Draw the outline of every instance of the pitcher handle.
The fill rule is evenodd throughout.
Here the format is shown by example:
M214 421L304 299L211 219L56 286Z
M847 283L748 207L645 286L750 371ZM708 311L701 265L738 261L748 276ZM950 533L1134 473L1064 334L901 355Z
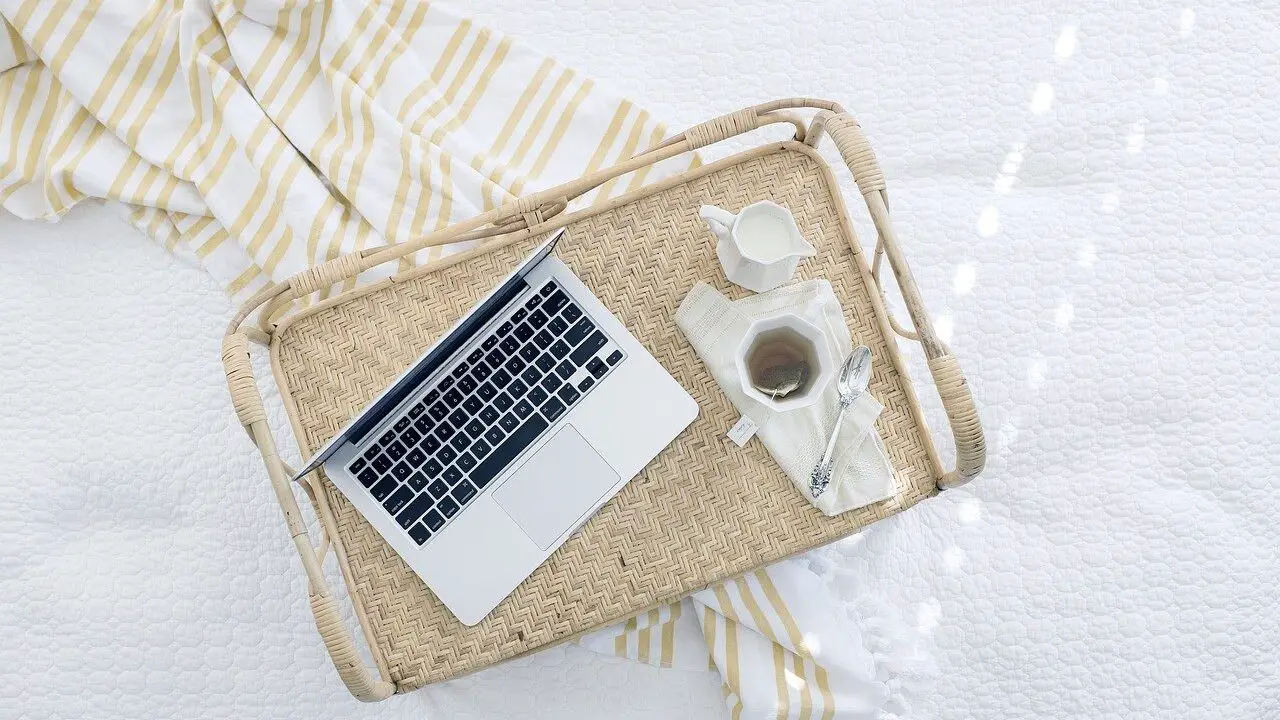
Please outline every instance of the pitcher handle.
M709 225L714 233L719 236L728 236L736 219L735 215L725 210L715 206L709 205L702 205L699 210L699 217Z

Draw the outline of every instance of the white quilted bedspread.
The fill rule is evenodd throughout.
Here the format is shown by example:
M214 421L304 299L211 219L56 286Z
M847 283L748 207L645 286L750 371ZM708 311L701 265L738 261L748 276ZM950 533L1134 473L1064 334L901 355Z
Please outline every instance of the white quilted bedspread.
M924 640L937 671L910 692L910 718L1280 718L1280 472L1276 241L1279 232L1280 9L1098 2L948 4L930 9L889 3L673 0L649 11L621 1L557 11L552 0L512 3L472 2L479 17L592 73L677 125L778 95L836 98L858 114L887 172L895 216L925 297L969 373L989 434L991 458L986 476L822 553L837 595L867 598L901 614ZM151 245L102 208L84 208L53 227L0 218L0 463L0 718L229 717L724 717L715 675L657 670L566 646L373 707L359 706L342 689L311 626L299 569L255 453L233 420L217 352L229 305L210 279Z

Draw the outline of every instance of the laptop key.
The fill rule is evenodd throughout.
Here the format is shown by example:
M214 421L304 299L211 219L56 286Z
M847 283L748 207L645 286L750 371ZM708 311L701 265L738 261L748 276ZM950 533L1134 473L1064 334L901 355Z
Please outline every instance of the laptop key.
M568 322L573 323L582 315L581 309L577 305L570 303L562 310L561 314Z
M416 420L413 426L415 430L425 435L433 428L435 423L429 415L425 415Z
M419 448L415 447L406 455L406 460L410 465L412 467L419 467L426 461L427 457L425 453Z
M473 352L469 354L467 358L467 362L474 365L480 361L483 357L483 350L476 348Z
M438 387L431 390L424 396L421 404L425 407L437 401L442 393L448 389L445 387Z
M576 371L576 367L568 361L561 361L559 365L556 367L556 371L561 377L563 379L567 380Z
M401 486L389 497L383 502L383 506L390 514L395 515L413 498L415 494L411 489L406 486Z
M431 531L421 524L417 524L413 528L409 530L410 537L416 544L421 545L425 543L431 536Z
M486 355L486 362L495 370L499 368L506 361L506 355L503 353L495 350Z
M511 380L511 374L504 369L497 369L489 380L496 388L500 389L505 387Z
M523 320L524 320L528 313L525 309L521 308L514 313L511 318L512 322L519 324Z
M432 498L438 499L448 493L448 485L443 480L437 479L428 486L427 491Z
M567 405L572 405L575 401L581 397L580 393L570 384L567 383L561 387L557 393L557 396Z
M433 435L425 437L420 446L426 454L433 454L438 450L441 445L441 441Z
M447 518L451 518L459 511L459 505L450 496L446 496L438 502L437 509Z
M547 392L538 386L534 386L530 391L527 397L529 401L535 406L541 405L549 396Z
M465 450L470 446L471 440L466 434L459 432L450 441L450 446L459 453Z
M445 393L443 397L443 404L450 407L457 407L463 400L463 396L459 389L455 388Z
M535 362L535 364L541 372L548 373L556 366L556 358L548 353L540 356Z
M492 454L473 469L469 476L477 488L484 488L550 425L541 416L534 414L516 432L512 434L500 445L496 446Z
M446 465L454 460L457 455L456 451L452 448L446 445L441 448L437 453L436 457L441 463Z
M477 386L477 382L470 376L465 376L458 381L458 388L465 393L470 393L474 391Z
M593 357L586 363L586 369L596 378L602 377L607 371L608 367L605 363L597 357Z
M547 315L540 310L534 310L530 315L528 322L533 328L538 329L542 328L547 323L548 319Z
M477 462L474 456L467 452L463 452L459 457L456 466L464 472L468 471L475 466Z
M452 486L457 484L464 476L456 465L448 467L443 475L443 478L448 485Z
M611 366L616 365L623 357L623 353L619 350L614 350L606 359L607 363Z
M402 527L407 528L411 526L428 510L433 506L435 500L425 493L418 496L404 508L397 517L397 521Z
M601 332L596 331L571 353L570 358L574 364L580 366L587 362L596 352L607 344L607 339Z
M536 367L531 365L524 370L521 374L520 379L530 386L534 385L542 376L542 372Z
M553 315L568 303L568 297L562 292L557 292L542 303L542 307L549 315Z
M477 391L477 395L482 399L486 401L490 400L497 394L497 390L492 383L486 382L480 386Z
M558 389L563 382L557 374L549 373L544 377L540 383L541 387L548 393L553 393Z
M478 383L483 383L492 374L492 370L488 365L482 364L480 365L476 365L472 372L471 377Z
M357 475L357 479L366 488L372 486L379 476L378 472L371 468L366 468Z
M528 385L520 379L515 379L507 388L507 392L513 399L517 399L524 395L528 390Z
M409 427L401 435L401 440L407 447L415 445L421 440L422 435L415 428Z
M425 412L426 407L421 401L410 408L409 413L409 417L416 419Z
M534 408L527 398L516 403L514 410L518 417L522 419L528 417L533 412Z
M446 421L442 421L436 428L434 436L442 443L447 442L450 437L456 432L453 426L452 426Z
M578 386L578 390L584 393L594 385L595 381L592 377L589 376L582 379Z
M467 482L463 482L450 493L459 504L464 504L476 495L476 488Z
M399 483L392 477L386 477L380 482L373 486L370 491L374 498L380 502L385 499L398 487Z
M421 472L414 472L406 481L407 485L412 488L415 492L420 492L429 485L429 481L425 474Z
M540 303L542 299L538 296L530 296L524 303L524 308L530 310L535 309Z
M557 340L550 346L550 351L554 357L560 359L565 357L570 351L570 347L562 340Z
M487 351L492 349L498 344L499 340L496 335L491 335L485 339L482 343L482 349Z
M369 463L363 458L357 458L347 469L353 474L360 472Z
M539 348L532 344L528 344L520 348L519 356L527 362L531 362L536 359L540 352Z
M431 459L423 466L423 470L429 478L437 478L442 471L443 467L440 462L435 459Z
M487 430L484 436L485 440L494 445L500 444L507 434L501 429L497 427L492 427Z
M518 418L514 414L508 413L499 421L499 425L504 431L511 432L519 426L520 422Z
M572 347L575 346L590 334L595 328L594 324L588 318L583 318L568 330L564 337L565 341Z
M533 336L534 332L533 328L527 323L522 323L517 326L514 332L515 337L522 341L522 342L527 341Z
M469 451L479 460L484 458L490 451L493 448L482 438L474 441Z
M563 414L566 408L564 404L559 401L559 399L553 397L541 406L541 412L546 416L548 420L554 422L559 416Z
M374 459L372 464L374 469L380 474L385 473L389 470L394 463L393 463L392 459L385 455L380 455Z
M402 443L395 441L386 446L385 452L393 460L398 460L405 455L406 449Z
M500 347L502 351L508 354L514 353L520 346L520 342L513 336L505 337L501 342Z
M484 423L477 419L473 419L466 427L467 433L472 437L478 437L484 433L486 426Z
M429 410L430 416L436 421L441 421L449 414L449 407L441 401L432 406Z
M552 342L554 338L550 333L545 330L539 330L537 334L534 336L533 341L539 348L546 349Z
M479 416L480 421L486 425L491 425L496 422L500 415L499 409L495 408L497 404L495 400L495 406L486 406L481 412ZM509 399L507 402L508 406L511 405Z
M422 523L432 530L433 532L438 530L445 524L445 518L436 510L434 509L427 512L422 519Z
M461 427L466 423L469 418L469 414L463 409L459 408L452 413L449 417L449 422L455 427Z
M456 380L453 376L446 376L437 384L437 390L442 393L447 391L455 384Z
M384 447L395 439L395 431L389 430L379 438L379 443Z
M521 370L526 366L527 362L517 355L513 355L504 364L504 370L508 372L512 375L518 375Z
M503 337L510 333L513 328L512 323L508 322L504 322L496 329L496 337Z
M465 362L461 362L451 371L451 375L455 378L462 378L469 370L469 365Z
M376 443L365 450L362 456L367 460L371 461L379 454L381 447Z
M413 468L406 463L402 462L392 468L391 474L398 480L406 480L412 472Z
M507 393L503 392L498 394L493 401L493 406L497 408L500 411L505 411L511 407L514 403L513 399Z
M541 296L545 297L552 294L556 289L555 283L553 281L549 281L546 285L543 286L539 292Z
M409 427L411 422L411 418L407 416L401 418L394 424L393 428L396 432L400 432Z
M483 401L474 395L467 398L462 407L471 415L475 415L483 406Z

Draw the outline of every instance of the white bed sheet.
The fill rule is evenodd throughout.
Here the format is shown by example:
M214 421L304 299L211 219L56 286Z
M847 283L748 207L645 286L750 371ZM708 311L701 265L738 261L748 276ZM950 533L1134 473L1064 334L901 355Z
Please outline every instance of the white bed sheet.
M912 718L1280 718L1280 539L1277 452L1280 441L1276 260L1280 79L1278 9L1097 2L949 4L925 8L885 2L807 4L674 0L647 9L619 1L561 10L551 0L471 3L480 17L587 70L678 126L755 101L798 94L838 99L859 116L886 170L895 217L926 299L968 371L987 428L992 458L983 479L890 520L822 555L842 576L832 587L872 597L904 614L928 640L939 672L913 693ZM371 708L348 699L314 635L296 562L255 453L232 418L217 351L229 305L208 277L155 249L102 208L85 208L54 227L0 218L0 444L8 471L0 489L0 717L724 717L713 675L656 670L565 646Z

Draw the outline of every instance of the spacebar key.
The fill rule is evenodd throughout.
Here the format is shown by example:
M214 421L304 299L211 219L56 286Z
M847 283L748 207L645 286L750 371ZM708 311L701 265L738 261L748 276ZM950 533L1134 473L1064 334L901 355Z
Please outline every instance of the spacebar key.
M475 487L483 488L507 466L545 430L550 424L536 412L485 459L468 474Z

